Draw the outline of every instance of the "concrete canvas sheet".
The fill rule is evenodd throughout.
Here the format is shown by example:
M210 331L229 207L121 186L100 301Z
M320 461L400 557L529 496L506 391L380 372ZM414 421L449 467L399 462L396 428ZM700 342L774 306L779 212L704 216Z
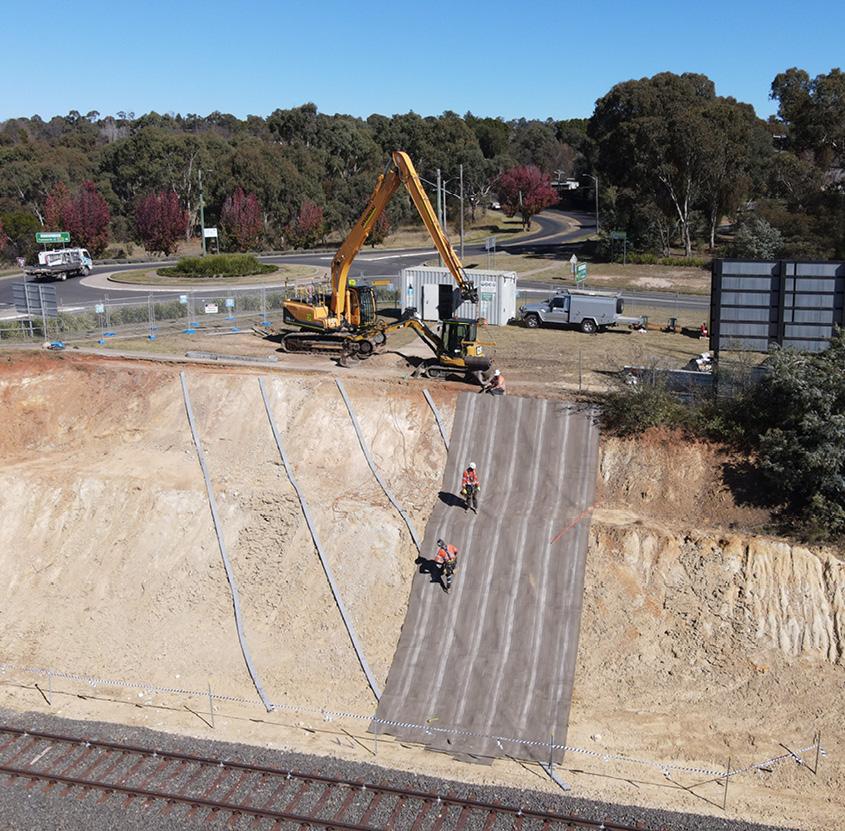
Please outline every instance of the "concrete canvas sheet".
M412 740L461 756L510 756L548 762L550 741L565 743L579 633L590 511L593 502L597 467L598 432L592 411L559 401L463 394L458 402L442 489L424 536L423 557L434 559L439 537L459 548L459 562L450 593L444 592L430 563L422 562L412 584L410 604L376 717L394 724L372 723L370 730ZM465 511L459 495L462 470L473 460L477 465L481 486L478 515ZM559 762L562 751L551 756Z

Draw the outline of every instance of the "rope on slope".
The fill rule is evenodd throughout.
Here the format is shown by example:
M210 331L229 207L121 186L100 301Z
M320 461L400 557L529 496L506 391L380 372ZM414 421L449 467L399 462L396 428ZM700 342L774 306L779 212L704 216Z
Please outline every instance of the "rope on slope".
M284 448L282 438L276 427L263 379L259 377L258 382L274 439L289 480L297 495L310 533L334 598L362 669L377 700L381 699L381 689L369 666L344 603L319 539L316 527L303 493L300 488Z

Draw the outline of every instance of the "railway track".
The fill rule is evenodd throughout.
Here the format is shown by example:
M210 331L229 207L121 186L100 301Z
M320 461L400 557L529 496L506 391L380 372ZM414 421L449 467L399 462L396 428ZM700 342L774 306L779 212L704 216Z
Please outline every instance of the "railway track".
M138 803L148 810L170 814L175 827L191 819L199 821L225 817L229 828L303 829L308 828L352 829L358 831L381 829L408 829L412 831L536 831L562 831L566 829L604 829L608 831L638 831L629 826L461 798L451 794L435 794L320 775L242 763L150 748L0 726L0 780L24 788L42 787L63 796L84 797L97 794L97 801L123 800L125 807Z

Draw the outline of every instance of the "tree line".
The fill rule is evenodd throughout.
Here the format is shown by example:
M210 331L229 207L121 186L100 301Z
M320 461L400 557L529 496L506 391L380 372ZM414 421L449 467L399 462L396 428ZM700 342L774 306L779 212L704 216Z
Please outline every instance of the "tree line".
M101 255L110 244L134 241L166 254L198 232L202 199L206 225L218 226L229 250L312 246L331 234L343 234L356 220L392 149L407 150L424 180L433 181L439 169L449 191L456 194L462 165L467 219L474 219L494 201L528 225L532 215L560 198L549 183L571 178L586 184L565 197L564 205L587 208L593 203L592 181L582 174L597 176L603 228L625 230L634 250L665 255L680 248L687 257L699 249L715 251L726 244L720 234L726 220L735 225L731 244L761 256L845 257L845 77L838 68L815 78L794 67L774 78L770 94L779 103L778 115L765 122L747 104L716 95L714 83L704 75L666 73L618 84L597 102L590 119L510 120L447 112L435 117L406 114L360 118L320 113L313 104L242 119L218 111L207 116L70 113L50 119L16 118L0 123L0 246L5 256L33 256L35 230L71 230L74 240ZM396 198L375 233L375 241L385 240L392 228L417 220L409 199ZM449 216L457 217L457 199L449 195Z

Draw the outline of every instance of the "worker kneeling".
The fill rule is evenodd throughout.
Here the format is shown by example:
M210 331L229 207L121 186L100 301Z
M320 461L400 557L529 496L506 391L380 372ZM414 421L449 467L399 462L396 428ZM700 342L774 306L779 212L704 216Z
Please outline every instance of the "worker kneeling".
M483 388L483 391L493 395L504 395L506 391L505 379L500 370L496 369L490 379Z
M457 565L458 555L458 549L453 545L445 543L441 538L437 540L438 550L434 561L440 568L440 581L444 591L448 592L451 587L453 575Z
M477 507L478 493L480 489L480 484L476 470L476 464L472 461L464 472L462 477L461 494L464 500L464 506L465 512L471 507L475 514L477 512Z

